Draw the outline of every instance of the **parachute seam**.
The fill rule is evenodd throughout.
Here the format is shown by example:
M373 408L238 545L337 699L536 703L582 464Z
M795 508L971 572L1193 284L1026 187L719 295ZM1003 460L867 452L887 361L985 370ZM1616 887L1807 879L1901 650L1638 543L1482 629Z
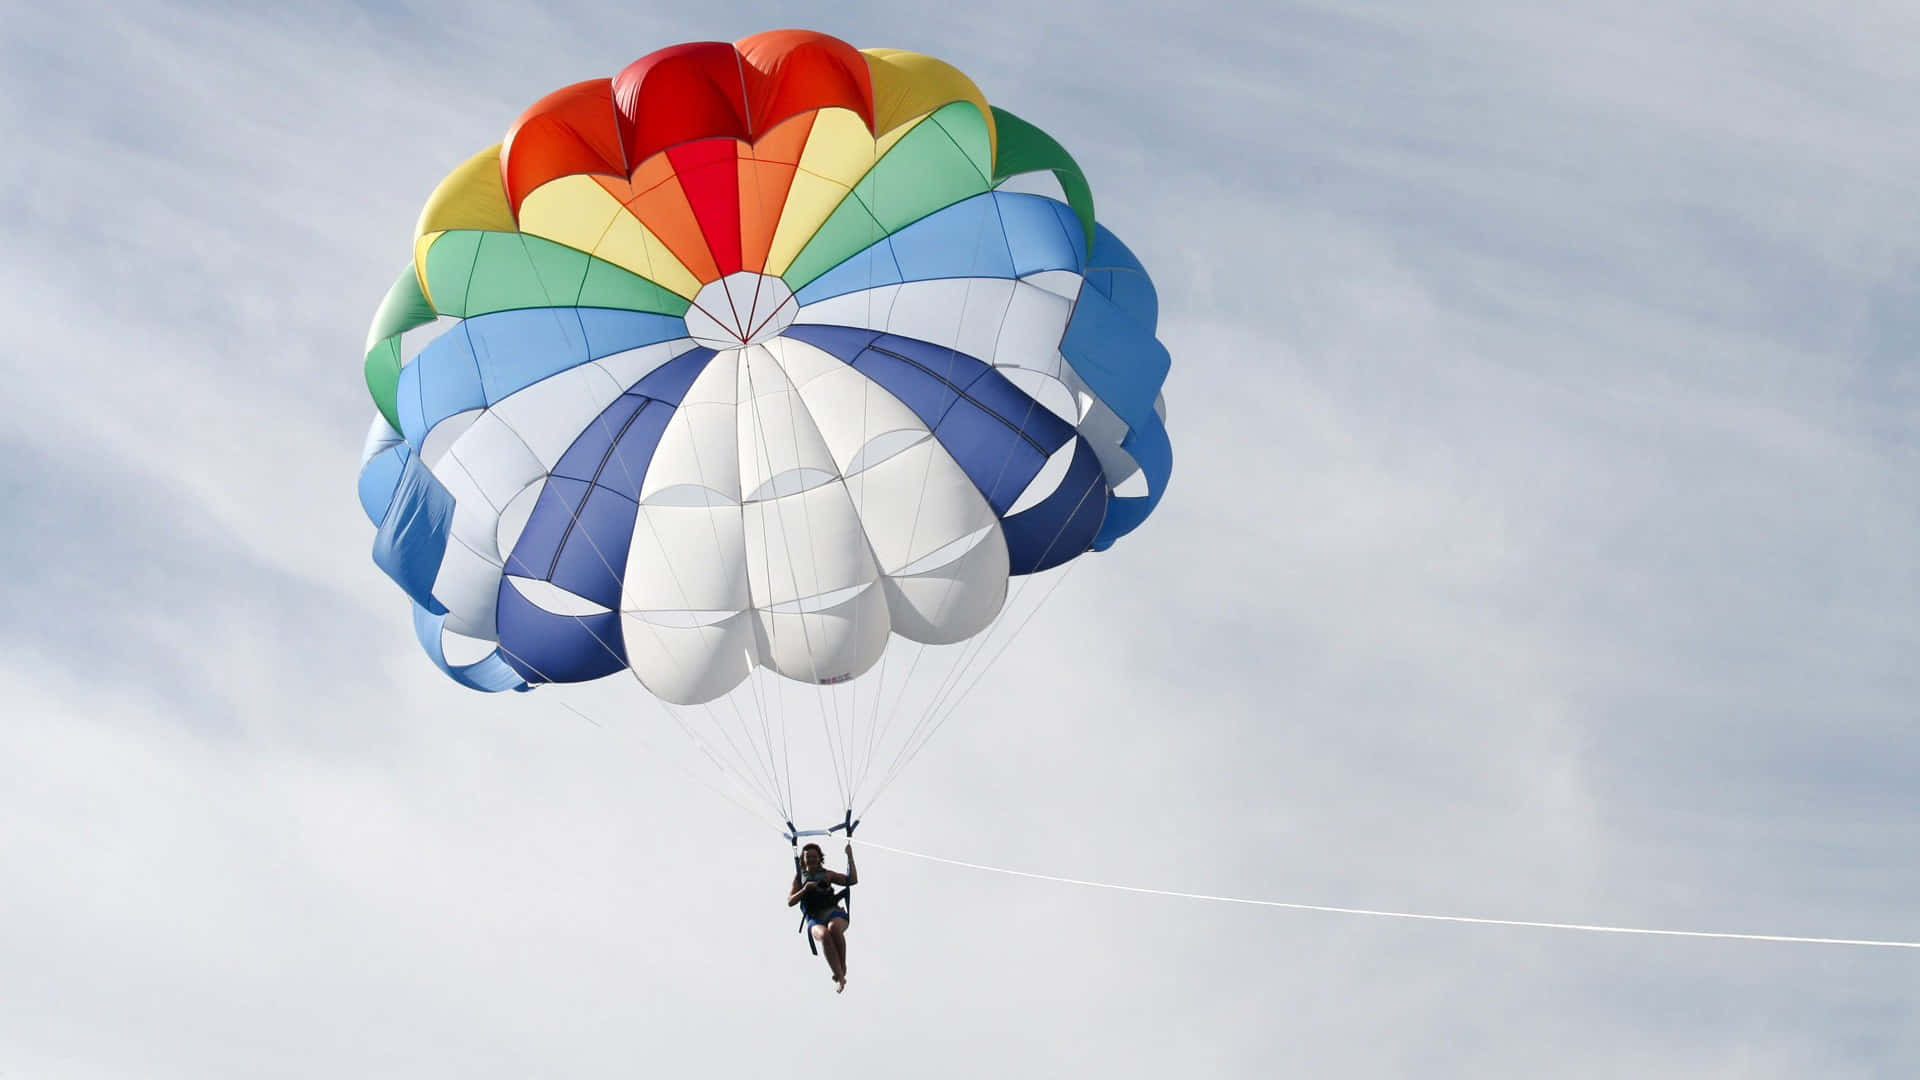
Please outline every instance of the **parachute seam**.
M781 371L788 385L784 393L789 414L789 430L792 437L795 461L799 460L801 452L798 437L797 417L795 411L795 399L800 396L799 386L786 371L783 362L777 357L773 356L772 350L759 346ZM811 526L810 500L802 499L801 506L804 526L808 534L808 548L810 565L816 585L820 584L819 577L817 546L817 537ZM840 730L840 720L837 696L833 697L829 692L823 688L817 689L816 694L823 702L831 697L833 705L835 733L842 757L847 758L845 751L847 738L845 733ZM813 656L810 636L807 640L810 663L814 670L814 680L816 687L821 687L817 659ZM837 475L827 484L838 483L843 496L848 496L844 483L844 478ZM849 758L841 775L851 775L851 762ZM843 809L850 809L851 791L845 793L846 799ZM876 564L876 581L867 584L867 588L878 584L878 568ZM817 437L819 433L816 425L812 425L810 412L809 421ZM857 621L859 608L855 606L855 617ZM855 640L858 641L856 620ZM838 473L837 463L834 472ZM801 613L804 620L805 613ZM816 487L829 485L823 484Z
M725 740L742 767L739 775L754 786L758 795L768 798L777 808L782 805L779 799L770 795L766 789L760 786L760 779L754 775L752 771L744 767L751 760L733 740L731 735L712 713L712 709L708 707L709 719ZM621 663L622 668L628 672L645 690L645 684L638 679L637 673L633 672L627 658L613 648L584 620L588 617L576 616L559 616L565 618L572 618L595 642L608 656ZM550 685L554 685L554 680L541 669L498 640L497 630L494 642L495 648L522 664L532 671L544 682ZM661 706L702 750L709 753L704 742L694 733L667 703L656 697L655 699ZM495 565L482 553L476 550L469 544L455 535L454 539L483 560ZM657 644L665 645L658 632L649 625L649 630L654 636ZM611 611L607 613L623 617L625 612Z
M799 162L795 162L796 169L807 172L817 178L845 189L851 194L854 188L864 181L867 177L892 150L914 129L931 118L933 112L928 112L917 115L907 124L899 125L884 132L873 133L873 140L878 151L879 142L896 131L900 131L902 127L906 128L899 136L895 137L884 153L876 152L875 157L859 175L853 178L853 182L849 184L813 170L804 168ZM836 203L834 207L828 212L827 219L838 210L840 204ZM904 99L906 93L904 89L896 102ZM806 246L803 242L801 250ZM809 140L812 134L810 130ZM823 225L826 219L822 220Z
M852 185L847 187L848 195L859 201L861 206L879 229L879 239L885 239L941 211L991 191L990 184L982 190L937 207L933 207L918 216L904 222L896 228L889 228L879 221L878 217L859 195L857 189L864 182L878 169L880 165L907 137L904 133L885 153L877 156L872 164ZM865 248L860 251L849 252L846 257L820 270L801 283L801 288L858 256ZM803 258L807 248L820 233L817 228L815 233L809 236L807 242L802 245L788 265L789 269ZM964 102L953 102L921 115L914 123L912 128L917 129L920 124L929 120L939 111L952 105L971 104ZM825 226L847 201L844 196L821 222L820 229ZM960 154L971 163L971 157L962 149ZM952 136L942 129L942 134L952 143ZM829 182L838 183L825 177L820 178Z
M549 578L557 571L557 565L580 515L601 485L600 480L609 460L613 458L621 440L643 412L657 401L649 395L637 395L643 399L621 425L619 431L611 434L607 448L603 453L591 480L587 481L588 489L581 499L577 508L569 513L569 520L558 541L546 572ZM608 560L607 569L613 572L612 564ZM632 394L631 390L621 396ZM600 415L604 418L604 410Z
M948 375L941 376L930 368L902 354L883 347L876 341L868 349L909 364L929 375L941 380L943 387L954 394L954 400L944 405L937 420L929 426L929 430L935 430L946 417L953 407L964 401L971 404L1016 434L1038 452L1046 455L1046 449L1023 430L983 402L969 395L966 390L952 380L950 362ZM949 353L958 354L957 346L948 348ZM989 371L992 365L986 365Z
M609 454L617 444L621 436L636 417L640 411L652 403L666 404L663 399L655 398L647 394L637 394L633 388L654 372L649 372L647 376L642 376L640 380L636 380L628 389L614 399L616 402L621 397L632 395L642 397L645 401L640 409L636 409L633 415L629 416L620 433L614 433L605 418L605 408L611 407L612 401L600 409L595 418L601 429L609 438ZM709 703L702 703L703 708L707 715L709 721L716 731L720 733L742 766L741 775L750 779L758 786L759 778L754 775L752 769L746 767L748 762L752 761L756 766L760 766L757 753L751 757L741 750L738 744L734 742L732 735L726 729ZM621 662L622 666L635 681L645 689L645 682L639 679L638 673L633 671L629 659L613 649L589 626L581 621L580 625L608 655ZM594 540L591 533L582 533L591 549L611 576L623 577L614 571L611 561ZM768 780L774 789L774 793L768 797L770 802L778 808L786 809L777 793L779 786L778 781L773 778L773 771L769 762L766 766ZM496 419L528 449L529 454L533 453L524 436L519 433L515 427L502 416L495 412ZM690 604L684 584L680 580L676 570L669 563L668 570L674 581L676 590L680 593L683 604ZM671 654L678 651L668 647L667 643L658 630L643 619L642 623L647 625L649 633L653 635L656 644ZM579 520L579 511L575 509L568 509L569 520L566 532L570 534L573 527ZM633 477L623 458L620 459L622 471L626 473L627 479L635 485L636 491L639 491L639 480ZM589 486L589 496L594 487L598 487L597 477L604 469L607 458L603 457L600 468L596 470L596 480L587 482ZM742 718L741 723L742 733L750 744L751 738L746 733L745 723ZM616 625L622 625L625 617L625 611L620 611L620 619L616 621ZM693 350L686 350L671 359L676 359ZM658 531L654 530L655 543L659 544ZM561 477L581 483L577 477ZM677 412L679 405L669 405L670 409ZM705 363L711 363L713 356L709 355ZM760 788L761 794L767 795L766 789ZM674 713L676 721L679 721L678 713ZM581 502L581 507L585 505L584 497ZM547 475L550 479L553 475L550 471ZM699 372L693 377L697 380ZM649 526L652 530L652 524L650 519ZM533 455L537 461L539 455ZM557 565L557 553L554 565ZM548 678L542 673L542 679ZM704 372L705 364L701 367ZM617 491L612 494L619 495ZM617 379L614 385L618 385ZM549 576L553 571L549 570ZM661 370L656 367L655 371ZM738 717L736 708L736 719Z
M772 469L770 450L759 405L759 398L751 370L752 363L747 349L741 349L741 356L756 433L756 441L761 448L766 462L766 471L770 473ZM803 644L806 649L809 662L809 668L817 685L819 676L818 668L805 615L799 616ZM784 505L776 499L775 510L779 518L782 544L787 553L788 563L792 563L791 542L788 535ZM848 801L845 791L845 782L840 773L837 759L834 763L836 787L841 791L843 803ZM824 704L817 695L816 699L824 731L827 726L827 718ZM769 553L766 574L769 597L772 592L773 584ZM818 582L817 564L814 576ZM833 749L830 736L829 751ZM811 534L809 538L811 556Z
M770 738L765 762L761 761L760 748L755 745L752 759L756 765L766 769L767 779L777 793L771 802L786 815L789 806L790 792L784 800L777 794L781 787L779 773L772 758ZM727 695L728 704L733 711L744 740L751 746L753 742L748 724L732 694L733 688L729 688ZM747 758L746 753L740 752L709 702L702 703L715 729L720 731L744 763ZM692 387L705 373L719 354L710 350L710 354L702 368L689 382L687 389L682 395L682 403L672 406L675 417L686 404L686 396L692 392ZM671 577L684 605L691 607L691 600L670 556L664 559ZM656 546L666 553L666 545L661 541L657 526L650 515L643 513L644 503L636 502L636 518L645 517L649 531ZM689 443L692 448L697 474L703 485L710 488L706 483L707 477L699 456L697 440L689 436ZM710 514L708 520L717 555L721 553L717 529ZM628 480L633 483L637 495L641 492L644 476L636 479L628 472ZM716 628L702 627L698 628L704 643L709 632L724 633ZM649 624L649 632L653 634L657 643L665 645L665 638ZM665 440L667 424L662 426L661 442ZM621 464L622 471L627 471L623 458ZM750 669L746 677L751 678L752 673ZM668 424L674 419L670 415ZM762 727L765 732L763 716Z
M761 698L756 680L756 671L761 665L761 659L757 653L758 636L756 633L756 646L753 665L749 669L742 681L750 684L749 692L754 696L761 729L766 743L769 766L771 770L773 760L772 739L768 712L765 701ZM695 465L696 473L703 486L711 487L700 451L699 441L692 433L692 419L689 413L688 427L689 431L688 441ZM738 365L741 360L741 350L730 350L731 362L735 365L733 397L735 414L733 428L731 435L737 450L739 434L737 420L738 400ZM744 733L748 731L746 721L733 697L733 693L738 688L739 682L727 690L728 703L734 710ZM724 553L714 517L710 513L707 517L710 534L714 543L714 549L717 556ZM779 804L782 811L789 811L782 816L790 816L790 804L792 796L790 768L785 773L787 791L786 796L787 802ZM740 524L744 555L744 531L745 525L743 504L735 503L742 506L742 515ZM755 611L749 590L747 609L743 614ZM736 474L735 481L737 486L740 478ZM784 716L781 724L784 732ZM750 740L749 733L746 737Z

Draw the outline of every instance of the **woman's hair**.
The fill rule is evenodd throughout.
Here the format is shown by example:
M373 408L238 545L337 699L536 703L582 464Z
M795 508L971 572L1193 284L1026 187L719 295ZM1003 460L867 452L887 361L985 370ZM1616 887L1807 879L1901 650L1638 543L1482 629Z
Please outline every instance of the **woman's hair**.
M812 851L824 857L822 850L817 843L810 842L802 846L801 851L803 854L808 851Z

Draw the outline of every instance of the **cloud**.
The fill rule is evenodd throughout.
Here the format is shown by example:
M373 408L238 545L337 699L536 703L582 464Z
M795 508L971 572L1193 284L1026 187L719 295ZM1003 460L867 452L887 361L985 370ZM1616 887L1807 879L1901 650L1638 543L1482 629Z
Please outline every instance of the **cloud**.
M1068 578L867 824L888 844L1043 872L1207 892L1505 917L1906 938L1917 551L1910 140L1899 139L1915 93L1901 14L1469 3L1438 11L1325 3L1220 13L1103 6L835 13L826 30L944 55L1068 145L1092 178L1102 215L1151 267L1161 290L1176 478L1154 521ZM772 896L787 850L686 775L706 767L662 715L617 684L570 692L597 727L535 695L478 696L444 683L417 654L398 595L371 565L351 478L370 409L358 379L360 340L426 191L537 96L671 41L735 37L792 19L778 7L640 12L559 5L252 13L85 4L20 13L1 49L0 133L10 145L0 342L9 389L0 546L16 579L3 617L0 816L9 821L0 993L23 1006L0 1035L0 1069L38 1075L580 1075L631 1067L764 1072L826 1047L842 1075L1072 1072L1381 1075L1876 1076L1915 1055L1905 956L1441 928L1180 905L863 855L849 998L835 1000Z

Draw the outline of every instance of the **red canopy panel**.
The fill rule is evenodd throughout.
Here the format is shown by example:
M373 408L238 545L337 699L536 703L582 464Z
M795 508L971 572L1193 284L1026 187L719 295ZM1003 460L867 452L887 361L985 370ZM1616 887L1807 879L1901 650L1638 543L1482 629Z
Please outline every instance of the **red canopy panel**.
M746 77L751 136L756 138L784 120L810 110L833 107L846 108L860 116L871 130L874 123L873 91L866 57L848 43L824 34L802 30L776 30L743 38L736 45Z
M612 102L611 80L604 78L579 83L548 94L526 110L509 131L501 147L502 177L510 208L515 216L524 197L545 182L564 175L587 174L626 177L630 174L622 150Z
M579 83L548 95L528 109L513 126L502 146L502 174L510 206L515 213L528 192L555 178L576 174L631 177L638 166L660 152L702 139L723 137L751 143L790 118L822 108L845 108L859 115L871 130L874 120L873 90L866 57L850 45L828 35L802 30L780 30L753 35L737 43L695 42L664 48L634 62L612 78ZM688 194L706 225L705 199L694 187L717 189L726 182L716 177L689 185ZM714 256L721 264L740 264L737 236Z

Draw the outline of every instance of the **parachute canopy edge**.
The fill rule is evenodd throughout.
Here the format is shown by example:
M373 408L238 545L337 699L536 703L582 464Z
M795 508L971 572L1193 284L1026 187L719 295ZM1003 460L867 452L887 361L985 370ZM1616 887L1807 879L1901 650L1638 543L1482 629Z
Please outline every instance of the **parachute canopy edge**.
M374 528L373 561L410 600L421 648L453 682L488 693L625 673L667 707L760 696L757 675L814 685L838 707L864 695L891 648L984 640L1007 613L1010 581L1111 546L1153 513L1173 464L1159 395L1172 358L1156 337L1157 295L1144 267L1095 218L1089 177L1058 140L990 103L970 77L941 60L901 49L862 49L814 31L777 30L733 42L697 41L654 51L612 76L564 85L526 108L495 146L453 162L419 213L408 254L366 333L365 380L375 403L356 492ZM885 727L830 750L847 832ZM733 765L791 823L793 784L754 772L760 746ZM948 688L928 683L927 716L948 708ZM907 735L880 785L918 749Z
M990 106L976 84L960 70L937 58L905 50L886 48L861 49L868 61L874 99L873 132L878 137L952 102L972 103L985 121L989 148L997 153L998 139L996 109Z
M454 681L467 688L488 693L507 691L526 692L532 688L507 661L498 649L476 662L460 665L450 662L445 653L442 636L446 615L422 606L416 602L413 606L413 622L417 639L434 664Z
M991 110L997 128L1005 137L996 145L992 182L996 185L1013 176L1029 172L1052 171L1057 178L1085 232L1087 253L1091 254L1096 240L1096 221L1090 184L1077 163L1060 143L1038 127L995 105Z
M516 232L518 227L507 201L505 185L501 172L501 144L496 144L472 156L448 174L439 184L424 205L415 228L415 271L425 281L425 253L435 235L452 230ZM433 301L429 291L426 299Z
M402 360L400 345L401 334L433 321L437 313L422 291L416 269L410 266L401 272L377 310L367 336L365 360L365 378L376 407L394 430L398 431L400 426L397 410L396 391Z

